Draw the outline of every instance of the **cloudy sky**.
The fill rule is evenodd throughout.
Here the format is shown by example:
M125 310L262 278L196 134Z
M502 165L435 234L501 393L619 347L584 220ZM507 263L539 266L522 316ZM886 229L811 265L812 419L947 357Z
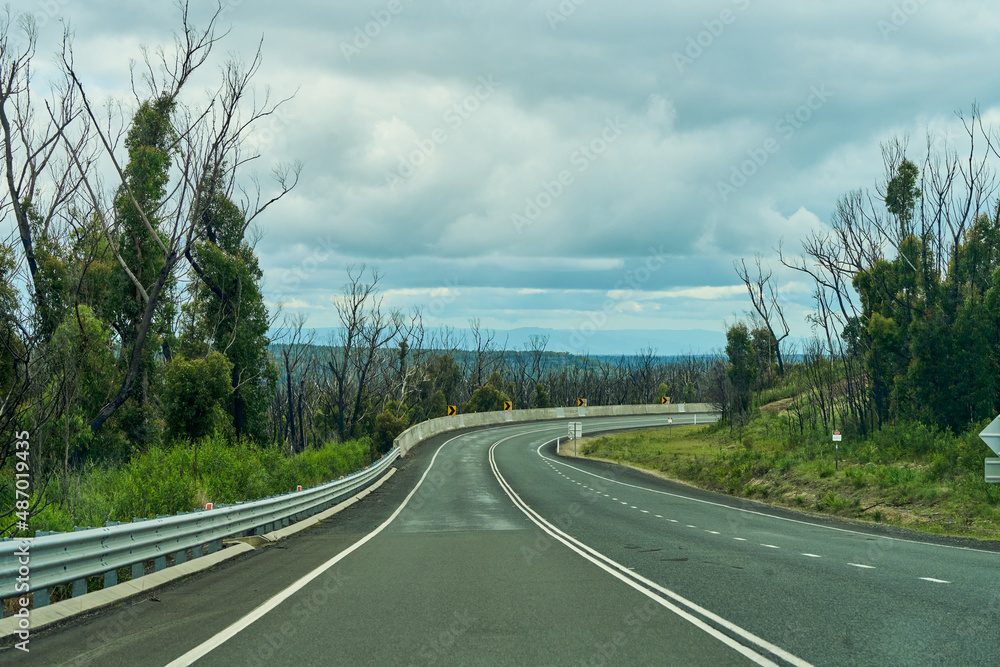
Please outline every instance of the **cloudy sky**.
M633 0L366 0L358 2L229 0L221 23L232 30L218 47L209 76L230 52L251 56L262 36L264 61L256 83L292 100L250 137L266 163L299 160L305 165L299 187L262 219L259 251L269 301L306 314L314 328L338 324L330 300L346 281L345 265L364 262L381 270L386 304L404 309L422 306L426 324L465 327L473 316L490 328L542 327L563 330L706 330L718 332L750 306L732 263L760 252L771 260L795 336L808 336L812 288L773 259L779 241L794 252L809 231L826 226L839 195L874 184L882 169L879 143L906 134L919 149L928 130L941 141L961 139L955 112L978 102L988 119L1000 105L1000 4L976 1L906 0L719 0L696 2ZM129 58L139 58L141 45L170 44L180 13L170 3L97 0L41 0L14 3L14 10L34 12L41 27L40 54L53 52L65 20L75 29L77 62L89 85L105 94L127 94ZM205 23L210 3L192 0L194 24Z

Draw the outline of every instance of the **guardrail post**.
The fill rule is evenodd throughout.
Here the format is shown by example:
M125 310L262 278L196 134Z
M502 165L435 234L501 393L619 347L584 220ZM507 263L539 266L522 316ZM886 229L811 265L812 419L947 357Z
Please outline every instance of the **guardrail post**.
M175 566L183 563L187 561L187 557L186 550L182 550L174 553L174 562Z
M132 564L131 569L131 579L136 579L144 576L145 572L144 562L142 562Z
M71 597L76 597L81 596L87 593L87 578L73 580L72 586Z
M49 605L50 592L48 588L44 588L33 592L33 608L37 609Z
M166 556L160 556L154 560L154 571L158 572L166 568Z
M117 570L110 570L104 574L103 584L104 588L109 588L113 586L117 585Z

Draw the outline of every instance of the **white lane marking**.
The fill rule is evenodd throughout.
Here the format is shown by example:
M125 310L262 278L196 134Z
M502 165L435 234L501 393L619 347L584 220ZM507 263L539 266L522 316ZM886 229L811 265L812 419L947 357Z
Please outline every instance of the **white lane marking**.
M623 505L627 505L628 503L624 501L618 501Z
M877 567L868 565L862 564L852 563L848 563L848 565L859 568L866 569L877 569L875 568Z
M435 453L428 467L416 485L393 514L374 530L263 603L231 625L169 663L166 667L185 667L205 656L265 615L344 558L365 544L384 530L402 511L421 486L431 470L438 455L445 446L461 436L455 436L442 444Z
M821 556L819 555L807 553L803 553L802 555L807 557L814 558L821 558Z
M773 545L767 544L763 544L763 542L760 546L768 548L776 549L780 549L780 547Z
M919 579L930 582L944 584L949 584L953 582L933 578L925 577L920 577Z
M637 506L630 506L630 508L635 509L637 509Z
M559 464L605 481L658 494L698 503L720 507L728 510L742 512L768 518L834 531L863 536L867 538L874 537L871 533L841 528L785 517L778 516L759 511L734 507L721 503L695 498L674 493L631 484L603 476L571 465L560 461L554 461ZM876 536L882 539L905 543L998 555L996 551L914 540L885 536ZM549 443L554 443L555 439L542 443L536 450L536 454L546 460L550 460L539 451Z
M648 515L649 511L645 510L641 510L642 513L647 513Z
M722 533L715 531L707 530L704 532L707 532L714 535L718 535Z
M737 537L732 539L739 541L745 542L748 541L744 538L741 538Z
M694 525L687 524L686 527L691 528L696 528L696 526Z
M656 518L663 518L662 515L657 515L659 514L655 515Z
M505 492L518 509L545 532L578 554L617 578L759 665L777 666L776 663L673 604L663 596L668 597L707 619L791 664L797 667L812 667L811 664L670 590L640 575L569 535L550 523L533 509L517 494L499 471L494 455L497 446L515 436L510 436L494 443L489 449L489 460L492 471Z
M669 519L670 522L674 523L678 523L678 521L673 519Z

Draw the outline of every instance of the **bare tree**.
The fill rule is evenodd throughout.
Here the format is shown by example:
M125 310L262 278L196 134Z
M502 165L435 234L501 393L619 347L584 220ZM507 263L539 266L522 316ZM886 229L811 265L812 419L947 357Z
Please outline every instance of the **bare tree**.
M784 376L784 363L781 348L782 341L789 335L790 331L782 308L777 297L777 292L772 281L773 273L769 268L765 271L761 255L758 253L755 257L756 275L752 275L743 258L735 267L739 276L746 286L754 309L775 342L775 352L779 368L779 374Z
M378 293L381 276L375 268L370 271L362 264L360 267L348 266L348 282L344 287L343 294L334 300L341 326L337 338L332 341L325 366L334 380L338 418L338 433L341 439L353 436L357 425L367 414L365 401L370 382L377 371L377 364L384 347L397 338L403 325L400 312L383 310L382 300ZM364 282L367 272L368 282Z

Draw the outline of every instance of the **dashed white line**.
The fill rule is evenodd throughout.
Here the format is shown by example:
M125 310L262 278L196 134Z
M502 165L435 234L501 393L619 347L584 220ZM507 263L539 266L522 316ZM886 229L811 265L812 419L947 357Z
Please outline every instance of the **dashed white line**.
M737 541L741 541L745 542L748 541L744 538L743 538L735 537L737 538L732 538Z
M711 534L718 535L722 533L715 531L707 530L705 531Z
M662 515L657 515L659 514L655 515L656 518L663 518Z
M695 527L697 526L693 525L688 524L687 526L686 524L686 527L691 528L697 528Z
M763 544L763 542L760 546L768 548L776 549L780 549L780 547L773 545L767 544Z
M673 519L669 519L670 522L674 523L678 523L678 521Z
M866 565L864 564L848 563L848 565L859 568L866 569L876 569L875 566Z
M952 583L953 582L933 578L925 577L920 577L919 579L933 583L948 584Z
M648 515L649 511L645 510L641 510L642 513L647 513Z
M802 555L807 557L814 558L821 558L821 556L819 555L807 553L803 553Z

